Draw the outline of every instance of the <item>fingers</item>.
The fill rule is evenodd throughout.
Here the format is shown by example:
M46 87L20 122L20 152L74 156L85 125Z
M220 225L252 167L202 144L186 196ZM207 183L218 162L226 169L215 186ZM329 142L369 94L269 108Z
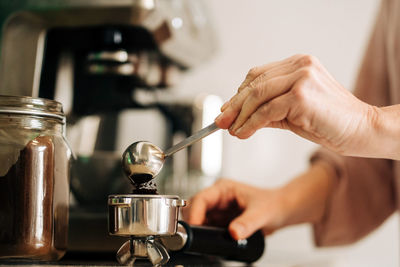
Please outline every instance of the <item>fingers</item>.
M282 63L280 62L274 62L269 64L268 64L250 69L250 70L246 76L245 80L244 80L240 86L237 91L237 94L241 92L244 89L255 79L260 75L266 72L270 69ZM229 106L230 100L226 102L225 102L221 108L221 112L225 111L228 106Z
M259 129L265 127L276 127L283 128L287 127L285 119L287 117L293 102L293 97L291 93L287 93L274 99L264 104L257 109L243 125L243 126L236 131L236 136L241 139L245 139L250 137L252 135Z
M310 64L314 64L308 57L300 56L293 57L288 61L277 66L261 74L250 83L231 99L223 108L223 112L217 117L215 121L220 128L227 129L229 128L231 134L236 135L235 131L239 129L251 115L254 112L263 104L290 90L293 84L299 79L305 75L309 75L310 69Z
M188 218L185 218L189 224L202 225L209 223L209 225L220 225L220 227L227 227L232 237L237 240L247 238L256 231L260 229L267 233L273 231L280 227L273 221L280 217L276 210L280 211L281 209L268 208L267 204L274 206L278 204L272 194L267 191L235 182L230 180L220 179L213 186L206 189L197 194L190 202L188 208ZM224 224L220 224L223 220ZM230 209L234 206L234 209Z
M249 208L245 210L242 214L233 220L230 224L228 228L231 235L235 240L245 239L247 238L259 229L260 229L265 225L264 217L258 209Z
M280 76L272 79L260 80L253 84L253 88L244 101L241 109L236 119L232 125L230 129L233 134L238 130L261 105L285 93L290 90L295 82L301 77L301 73L298 70L289 74Z
M286 75L278 77L268 80L269 79L261 79L251 87L247 87L233 97L231 99L228 103L228 107L217 117L215 121L220 128L225 129L230 128L230 133L233 134L261 104L282 93L290 89L290 87L297 75ZM266 75L262 75L262 78L266 77Z
M215 185L205 189L197 194L196 196L191 199L187 208L187 213L186 217L189 224L200 225L204 223L206 218L206 214L208 210L212 207L217 205L221 196L221 189Z
M241 92L244 88L248 87L250 83L256 79L260 75L266 73L270 73L268 74L273 75L273 70L275 70L280 67L284 67L293 65L293 63L297 62L299 59L303 57L303 55L295 55L290 57L283 60L274 62L250 69L250 70L246 76L245 80L240 86L237 92Z
M274 62L250 69L245 79L242 83L238 89L237 94L249 86L249 84L259 78L260 75L264 75L263 79L267 79L275 77L281 75L287 74L290 70L289 66L294 66L293 62L298 62L302 55L295 55L285 59L281 61ZM230 100L225 102L221 108L221 112L224 112L229 105Z
M232 98L229 102L229 107L215 119L215 121L219 128L223 129L227 129L231 126L238 115L246 98L247 98L250 93L250 89L251 88L247 87L246 88Z

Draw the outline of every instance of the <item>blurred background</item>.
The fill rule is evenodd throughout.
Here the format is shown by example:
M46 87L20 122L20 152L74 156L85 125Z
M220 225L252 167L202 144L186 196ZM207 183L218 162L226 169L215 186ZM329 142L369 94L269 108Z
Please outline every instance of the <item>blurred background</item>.
M351 90L355 81L360 63L380 4L379 0L329 1L310 0L304 1L271 1L255 0L251 1L223 0L216 1L206 0L213 19L218 39L218 51L210 61L182 76L183 80L176 89L182 94L190 94L204 92L219 95L226 101L233 95L251 67L282 59L298 53L305 53L315 55L328 70L342 85ZM317 146L289 132L273 129L263 129L247 140L240 140L224 133L222 176L263 187L275 187L284 184L308 167L308 159ZM279 231L268 238L268 251L261 262L272 266L289 263L295 265L316 266L399 266L399 244L398 217L396 213L377 230L356 244L342 248L318 249L314 247L311 228L307 225L294 226ZM242 165L244 154L246 159L246 165Z
M0 66L0 94L40 97L58 100L63 104L67 122L67 137L72 149L77 156L71 171L71 200L69 211L68 252L111 252L113 257L122 241L109 236L106 231L108 218L106 203L107 195L130 193L131 188L121 169L121 155L128 145L139 140L148 140L162 148L167 148L213 121L221 104L235 94L238 87L252 67L283 59L299 53L314 55L345 88L352 89L379 5L379 0L328 1L314 0L299 1L289 0L274 1L204 0L207 12L203 12L202 1L194 0L101 0L60 1L37 0L0 1L1 49ZM239 140L221 131L193 145L185 152L177 153L166 164L156 180L160 194L175 194L183 198L189 198L197 191L212 183L220 176L262 187L279 187L308 168L309 156L319 147L289 132L275 129L263 129L247 140ZM314 248L311 226L305 225L288 227L267 237L268 247L258 266L399 266L399 219L397 214L391 217L378 229L354 245L335 248Z

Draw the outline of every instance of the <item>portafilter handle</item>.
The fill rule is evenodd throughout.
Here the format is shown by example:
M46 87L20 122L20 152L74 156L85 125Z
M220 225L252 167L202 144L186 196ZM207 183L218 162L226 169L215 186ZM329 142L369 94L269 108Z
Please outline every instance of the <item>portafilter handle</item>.
M163 244L171 251L179 251L187 253L192 253L217 256L225 259L250 263L258 260L263 254L265 246L265 240L261 231L258 231L248 238L241 240L234 240L229 233L228 229L224 228L204 226L193 226L181 221L179 221L177 233L171 237L165 237L161 238Z

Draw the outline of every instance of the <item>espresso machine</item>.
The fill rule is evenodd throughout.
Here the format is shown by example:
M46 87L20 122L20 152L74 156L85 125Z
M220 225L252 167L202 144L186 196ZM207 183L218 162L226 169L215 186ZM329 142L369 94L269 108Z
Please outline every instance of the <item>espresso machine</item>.
M216 48L215 36L206 8L201 0L59 0L55 1L39 0L21 0L17 1L0 1L1 48L0 65L0 94L30 96L57 100L63 104L67 120L67 138L76 158L72 167L68 244L68 252L91 253L115 252L129 237L132 242L131 233L108 235L110 211L107 206L107 196L129 194L131 189L129 181L124 177L121 166L121 153L131 143L138 140L148 140L163 148L168 147L208 124L215 118L222 103L218 96L204 95L182 98L173 87L184 72L199 65L212 56ZM187 198L203 187L212 183L221 169L222 135L216 135L196 144L167 161L156 181L161 194L172 194ZM166 236L155 234L145 240L156 240L156 244L163 243L160 238ZM178 230L178 219L174 217L172 224Z

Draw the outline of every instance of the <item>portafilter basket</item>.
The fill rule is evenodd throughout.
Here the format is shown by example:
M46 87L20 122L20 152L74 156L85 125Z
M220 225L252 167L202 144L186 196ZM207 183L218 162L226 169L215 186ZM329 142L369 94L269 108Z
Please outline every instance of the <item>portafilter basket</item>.
M109 232L111 235L126 236L137 238L143 238L151 236L171 236L175 234L177 230L179 208L186 205L186 201L181 199L177 196L171 195L142 195L129 194L125 195L110 195L108 199L109 215Z

